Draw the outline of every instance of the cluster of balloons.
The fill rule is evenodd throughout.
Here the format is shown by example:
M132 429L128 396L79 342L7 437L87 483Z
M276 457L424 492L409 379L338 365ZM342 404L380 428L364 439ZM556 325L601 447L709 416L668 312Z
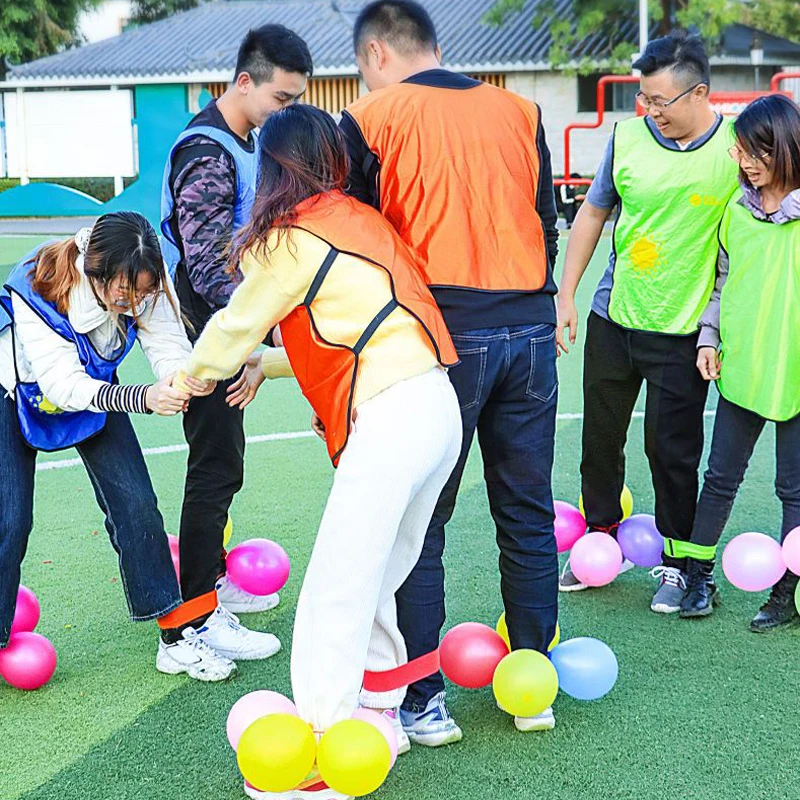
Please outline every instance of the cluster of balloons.
M608 693L617 681L618 663L613 651L604 643L596 639L583 637L560 643L560 630L557 625L555 636L549 647L549 657L531 649L522 649L511 652L504 613L493 630L484 624L469 622L455 626L443 637L439 650L442 671L454 683L465 688L481 688L491 684L498 704L505 711L516 716L529 717L536 716L552 704L560 687L567 694L579 700L595 700Z
M555 534L559 553L570 551L570 564L573 574L584 584L594 587L604 586L612 582L619 573L623 562L626 558L638 566L649 568L662 563L663 539L656 526L654 516L645 514L632 515L633 499L630 490L625 485L620 500L623 517L616 539L601 532L586 533L587 524L584 515L582 494L579 500L579 508L563 501L555 501Z
M321 779L333 790L349 796L359 797L375 791L385 780L397 757L397 737L388 719L375 711L359 708L350 719L337 722L323 734L318 742L312 726L300 719L293 701L275 692L263 690L247 694L236 702L229 713L226 729L229 741L237 756L238 765L245 780L253 787L261 791L278 793L292 790L308 777L316 764Z
M242 589L252 594L262 596L272 594L283 588L287 581L290 573L290 562L287 554L281 546L271 540L258 538L245 541L231 549L226 558L227 577ZM176 574L180 575L179 546L179 537L167 534L171 555ZM225 528L223 544L227 545L232 535L233 524L229 515Z
M10 685L18 689L28 691L37 689L43 686L50 680L56 669L57 657L55 649L50 641L43 635L33 632L40 619L40 605L34 592L21 584L18 590L16 608L11 628L11 634L8 646L0 651L0 675Z
M796 574L800 574L800 526L788 533L782 545L768 535L757 532L747 532L734 537L724 549L722 559L723 570L727 578L734 586L745 591L756 592L763 591L771 587L782 578L787 569ZM794 597L800 610L800 589Z

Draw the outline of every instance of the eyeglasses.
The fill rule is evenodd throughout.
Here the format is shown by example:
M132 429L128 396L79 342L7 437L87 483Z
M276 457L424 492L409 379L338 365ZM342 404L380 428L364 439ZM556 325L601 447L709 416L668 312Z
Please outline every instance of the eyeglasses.
M653 110L662 111L693 91L700 86L705 84L700 82L685 90L675 97L669 100L653 100L647 97L644 93L640 91L636 93L635 98L639 105L647 111Z
M735 144L729 148L728 152L731 158L739 164L746 159L752 163L758 163L756 162L766 163L771 157L768 152L764 152L759 155L743 151Z

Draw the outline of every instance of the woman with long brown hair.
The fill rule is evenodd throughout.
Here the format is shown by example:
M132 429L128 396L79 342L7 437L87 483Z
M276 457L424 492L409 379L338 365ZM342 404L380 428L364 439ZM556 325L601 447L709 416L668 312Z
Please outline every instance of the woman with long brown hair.
M348 173L345 146L334 121L324 111L297 104L268 119L260 135L261 180L250 226L233 256L245 276L226 308L214 315L196 344L187 373L205 381L233 375L271 328L279 324L290 365L314 412L314 428L324 436L330 458L337 470L298 602L292 650L292 684L299 713L319 732L352 714L358 703L382 710L396 709L404 699L405 687L361 692L365 670L384 674L383 688L392 684L389 673L407 662L406 648L398 627L394 595L417 561L433 508L460 452L461 424L457 399L444 368L457 360L441 315L418 270L416 258L377 211L343 194ZM318 777L311 776L308 789L320 786ZM400 728L401 750L409 745ZM250 796L262 796L247 786Z
M181 599L161 515L129 413L177 414L183 410L191 394L209 393L215 384L192 381L187 392L173 386L173 376L186 361L191 349L172 295L156 234L145 218L130 211L102 215L91 229L85 228L74 237L37 248L12 270L0 294L0 383L5 391L0 400L0 583L0 648L8 645L23 561L33 523L34 479L37 453L75 447L85 465L119 562L130 615L133 620L158 620L161 630L171 630ZM227 679L236 665L211 649L193 629L173 643L160 639L156 668L172 674L184 672L199 680ZM116 370L138 340L158 380L148 385L119 385Z
M687 587L681 606L681 617L699 617L711 614L719 596L713 575L716 546L724 529L756 443L768 420L776 423L776 493L782 504L781 542L800 522L800 296L800 108L783 95L772 95L753 100L734 123L736 141L729 152L740 169L740 190L730 199L719 227L719 275L713 296L701 321L697 365L703 379L716 381L720 394L709 461L692 531ZM787 570L750 624L752 632L762 632L799 621L794 599L799 576Z

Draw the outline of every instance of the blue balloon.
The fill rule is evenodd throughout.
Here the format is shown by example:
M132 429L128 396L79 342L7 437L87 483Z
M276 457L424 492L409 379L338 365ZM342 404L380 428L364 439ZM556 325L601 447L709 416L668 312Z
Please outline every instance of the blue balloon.
M579 700L594 700L602 697L612 690L618 676L618 664L616 656L608 645L597 639L586 637L579 637L562 642L551 651L551 660L557 671L559 682L559 688L572 697Z

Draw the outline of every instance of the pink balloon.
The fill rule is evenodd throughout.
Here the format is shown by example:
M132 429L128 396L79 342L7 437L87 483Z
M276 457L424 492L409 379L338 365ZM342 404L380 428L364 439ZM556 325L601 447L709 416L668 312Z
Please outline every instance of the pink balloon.
M781 545L775 540L765 534L756 532L747 532L734 537L724 549L722 559L723 570L727 578L734 586L745 591L757 592L765 590L777 583L786 570Z
M180 580L180 558L179 537L167 533L167 537L171 556L178 580Z
M294 703L286 697L276 692L265 690L259 690L244 695L232 706L227 719L226 727L227 737L232 748L236 751L241 737L245 730L254 722L262 717L272 714L281 713L297 716L297 710Z
M20 584L18 591L15 612L10 632L11 636L17 633L26 632L32 632L35 628L40 618L40 605L34 592L30 589Z
M290 562L288 556L281 546L267 539L251 539L237 545L228 554L226 560L227 573L231 581L245 591L255 595L263 596L275 593L285 585L290 573Z
M570 550L573 546L586 532L586 522L584 517L576 507L566 502L556 500L554 504L555 516L554 528L558 551L560 553Z
M588 586L597 587L606 585L613 581L619 573L622 564L623 556L619 545L612 536L603 532L595 531L586 534L577 541L570 552L570 565L573 573L581 582Z
M782 547L782 552L784 561L789 570L795 574L800 575L800 527L796 527L786 535Z
M369 723L378 729L384 736L390 748L391 760L391 768L395 764L398 754L398 742L397 735L390 721L385 715L371 709L359 707L352 715L352 719L360 720Z
M42 635L31 632L22 632L14 635L5 649L0 649L0 675L13 687L26 691L38 689L50 680L56 668L57 658L55 649L50 641Z

